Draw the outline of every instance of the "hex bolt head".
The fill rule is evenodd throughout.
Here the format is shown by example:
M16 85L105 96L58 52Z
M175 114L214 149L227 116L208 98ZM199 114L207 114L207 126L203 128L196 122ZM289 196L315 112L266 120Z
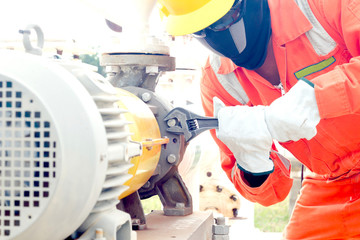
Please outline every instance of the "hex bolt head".
M177 160L175 155L173 154L169 154L167 157L167 162L171 164L174 164L176 161Z
M216 224L219 225L225 225L226 223L226 218L224 217L217 217L216 220Z
M169 119L167 122L168 127L172 127L176 125L176 120L174 119Z
M148 181L141 187L145 188L149 188L151 185L150 181Z
M151 99L151 94L148 92L144 92L141 96L141 98L145 103L150 101Z
M212 228L213 236L222 236L226 237L225 236L229 237L228 234L229 234L230 226L228 225L213 225ZM214 238L217 239L224 239L224 238ZM229 239L230 238L226 238L225 239Z
M177 202L175 206L175 208L180 209L185 208L185 204L180 202Z

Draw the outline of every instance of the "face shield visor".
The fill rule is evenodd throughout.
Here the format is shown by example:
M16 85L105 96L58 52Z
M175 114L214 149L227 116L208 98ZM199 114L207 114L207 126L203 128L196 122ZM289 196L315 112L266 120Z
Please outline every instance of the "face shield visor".
M266 0L236 0L232 8L220 19L206 28L198 32L191 34L205 46L218 55L230 58L237 66L244 67L248 69L254 69L259 68L263 64L266 57L268 42L271 34L270 17L270 11Z

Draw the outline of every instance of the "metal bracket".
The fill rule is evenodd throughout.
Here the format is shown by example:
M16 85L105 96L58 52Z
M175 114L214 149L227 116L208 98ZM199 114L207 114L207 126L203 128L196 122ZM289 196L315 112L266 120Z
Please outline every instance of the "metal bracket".
M146 228L146 219L143 208L142 207L139 195L137 191L133 193L122 199L121 200L117 205L117 209L124 211L130 214L130 215L132 222L132 229L135 230L142 230Z
M160 184L156 185L156 191L161 201L163 206L164 214L168 216L183 216L191 214L193 211L192 198L189 192L177 170L176 170L172 176L168 179Z

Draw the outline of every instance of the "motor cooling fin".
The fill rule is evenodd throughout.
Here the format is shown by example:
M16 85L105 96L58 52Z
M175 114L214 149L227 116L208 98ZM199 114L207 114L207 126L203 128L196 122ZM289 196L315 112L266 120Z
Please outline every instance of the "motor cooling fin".
M78 230L80 226L101 225L113 216L113 211L117 211L116 217L122 214L116 208L117 198L127 187L122 185L130 178L128 170L131 166L128 161L130 157L141 154L141 145L128 143L127 123L121 119L122 110L115 105L116 91L98 75L90 73L80 75L87 72L75 63L63 64L42 57L9 51L1 51L0 56L0 239L45 239L64 239ZM128 235L131 228L130 218L123 212L121 221L113 221L115 235L120 223L126 226L124 233ZM93 231L87 235L93 236Z

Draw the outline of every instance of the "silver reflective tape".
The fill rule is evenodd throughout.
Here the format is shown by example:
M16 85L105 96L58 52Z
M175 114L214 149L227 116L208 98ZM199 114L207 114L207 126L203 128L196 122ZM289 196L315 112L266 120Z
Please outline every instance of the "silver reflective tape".
M231 176L232 182L234 182L234 177L237 166L236 162L233 168L232 167Z
M271 152L275 153L279 158L280 159L282 163L289 172L290 168L291 165L289 160L279 153L277 152L272 150Z
M232 72L228 74L219 74L217 73L220 67L221 61L220 62L220 57L215 54L211 54L210 57L210 64L218 79L220 83L227 92L234 98L242 104L246 104L249 100L249 99L243 88L239 82L234 72Z
M325 30L318 21L312 11L309 5L307 0L296 0L297 4L301 10L313 26L313 28L307 32L306 31L306 35L313 47L315 51L319 56L323 56L328 54L329 53L333 50L334 50L337 44L336 43Z
M241 20L231 26L229 29L231 35L239 53L243 52L246 46L246 34L245 30L244 21L242 18Z

